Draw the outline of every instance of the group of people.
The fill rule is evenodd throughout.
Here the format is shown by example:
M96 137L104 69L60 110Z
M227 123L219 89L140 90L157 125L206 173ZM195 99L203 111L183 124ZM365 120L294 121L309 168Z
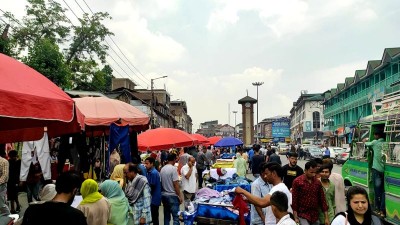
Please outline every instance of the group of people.
M115 165L110 179L99 183L89 178L82 182L80 176L72 172L66 172L57 177L56 184L49 184L45 185L36 200L42 200L29 205L22 219L15 224L86 224L90 225L105 224L121 225L130 224L159 224L159 208L162 202L164 215L163 224L169 224L172 218L174 225L180 224L178 214L180 206L184 200L192 201L197 190L203 187L202 172L210 167L215 159L215 155L210 148L200 148L196 155L188 154L188 149L184 149L180 156L174 153L165 153L161 160L154 153L145 158L143 165L139 160L132 163ZM347 202L345 197L344 182L340 174L332 173L333 163L328 159L318 159L307 162L304 169L297 165L298 153L292 153L288 155L288 164L281 166L281 162L277 160L272 149L268 146L264 155L260 145L253 145L254 154L250 155L239 149L236 155L235 166L251 161L250 168L255 178L251 185L251 193L239 187L235 189L236 194L244 195L251 206L251 225L264 224L268 225L277 224L326 225L330 224L339 225L369 224L380 225L380 220L372 215L367 193L364 189L357 187L351 187L347 193ZM7 188L7 181L14 184L13 178L3 171L8 171L12 163L0 157L0 214L7 207L4 195ZM71 206L79 192L82 199L75 207ZM20 207L17 196L11 204ZM11 153L10 160L14 158ZM175 163L179 165L177 170Z
M257 177L251 185L251 193L239 187L236 188L235 193L244 195L251 205L251 224L256 225L273 225L278 224L293 225L297 224L306 225L327 225L331 224L338 225L370 224L381 225L379 218L372 215L367 192L362 188L354 186L349 189L345 198L344 180L340 174L332 172L333 165L330 159L317 159L306 162L304 169L297 165L298 153L289 153L288 158L289 164L282 166L278 162L266 160L259 156L259 146L256 145L252 147L255 151L252 161L253 174Z

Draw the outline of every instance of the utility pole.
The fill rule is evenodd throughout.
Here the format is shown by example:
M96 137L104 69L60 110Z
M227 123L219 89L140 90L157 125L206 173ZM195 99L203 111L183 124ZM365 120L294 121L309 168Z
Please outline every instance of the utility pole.
M259 126L258 122L259 124L258 118L259 120L258 113L259 106L258 95L258 87L264 84L264 82L253 82L252 85L255 86L256 86L257 90L257 123L256 127L257 127L256 133L257 133L256 143L259 143Z
M234 112L234 119L235 123L233 124L235 124L234 129L234 136L236 139L236 115L238 111L232 111L233 114Z
M151 129L154 129L155 128L154 119L154 100L155 102L154 93L154 80L161 79L161 78L165 78L168 76L164 76L160 77L151 79L151 101L150 108L151 114L150 118L151 122Z

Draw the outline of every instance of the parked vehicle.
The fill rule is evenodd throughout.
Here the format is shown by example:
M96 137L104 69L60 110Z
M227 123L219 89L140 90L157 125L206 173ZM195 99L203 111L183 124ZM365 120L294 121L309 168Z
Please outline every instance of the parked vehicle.
M305 153L305 159L307 159L311 160L317 158L322 158L323 154L324 153L322 153L320 148L313 146L312 148L311 145Z
M395 225L400 224L399 208L400 196L400 187L399 183L400 179L400 105L400 92L394 92L385 95L382 101L382 108L372 115L362 118L357 125L353 132L353 141L351 145L350 157L344 164L342 168L342 174L346 186L359 186L367 190L369 194L369 200L373 208L375 208L374 195L375 197L374 186L374 182L372 175L373 152L370 148L366 148L365 141L373 141L375 130L384 131L386 141L382 143L382 159L384 167L385 207L384 217L380 217L385 220L385 224L389 223Z
M287 143L280 142L279 144L278 142L277 148L278 146L279 153L280 155L284 155L289 151L289 147Z
M343 165L348 159L350 155L350 151L352 150L349 149L342 149L342 151L338 152L337 151L336 159L336 163L339 165Z

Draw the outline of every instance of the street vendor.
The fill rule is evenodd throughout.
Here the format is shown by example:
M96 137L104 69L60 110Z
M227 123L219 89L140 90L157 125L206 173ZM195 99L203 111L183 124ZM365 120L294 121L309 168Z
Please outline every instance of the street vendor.
M278 163L273 162L267 163L263 171L261 171L264 178L267 182L273 185L272 189L270 191L266 196L262 197L258 197L239 187L236 188L235 191L237 194L241 194L245 196L250 204L252 204L255 206L263 208L266 207L265 221L265 225L275 225L277 220L272 211L271 206L271 196L274 192L279 191L285 193L288 198L288 212L292 212L291 206L292 200L292 196L290 192L286 186L282 181L282 167Z

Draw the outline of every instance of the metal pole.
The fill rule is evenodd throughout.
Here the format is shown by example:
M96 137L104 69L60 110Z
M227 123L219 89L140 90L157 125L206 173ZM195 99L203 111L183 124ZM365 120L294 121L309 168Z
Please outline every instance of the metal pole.
M234 128L234 136L236 139L236 115L238 111L232 111L234 114L235 125Z
M169 76L164 76L160 77L151 79L151 105L150 103L151 111L151 117L150 115L151 123L151 127L152 129L155 128L154 119L154 114L153 110L154 104L154 80L155 80L168 77Z
M154 93L153 89L154 79L151 79L151 104L150 106L151 110L151 118L150 116L151 122L151 129L154 129L154 116L153 112L154 100Z
M258 118L258 107L259 109L258 105L259 107L258 94L258 87L262 85L265 82L253 82L255 83L251 83L255 86L256 86L257 90L257 120L256 129L257 127L256 132L257 132L256 143L260 142L259 141L259 137L258 133L259 127L258 121L259 123Z

